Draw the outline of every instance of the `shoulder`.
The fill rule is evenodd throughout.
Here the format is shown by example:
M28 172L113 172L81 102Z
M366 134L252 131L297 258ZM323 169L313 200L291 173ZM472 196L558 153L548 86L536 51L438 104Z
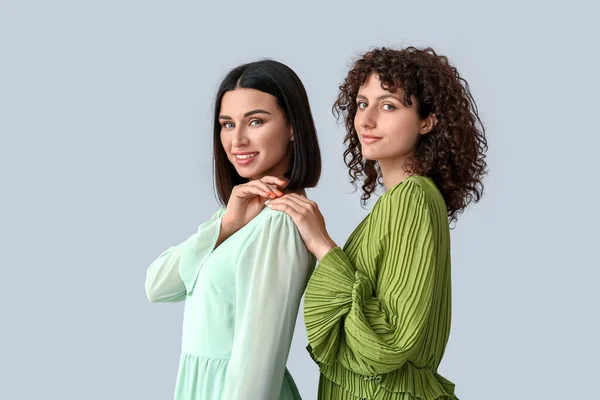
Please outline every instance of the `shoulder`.
M411 176L400 183L394 186L384 193L377 202L373 211L380 215L392 216L400 212L406 208L412 209L419 208L427 208L427 200L428 194L425 186L426 184L423 177Z
M296 225L291 217L286 213L268 208L263 211L264 215L263 230L268 231L269 236L279 243L282 246L293 248L296 253L309 254Z
M394 235L403 235L407 232L428 231L445 222L446 211L444 200L434 183L430 178L419 176L412 176L388 190L377 202L370 216L372 228L382 232L394 233Z
M250 252L262 252L265 259L285 259L288 264L301 268L298 270L306 272L311 264L314 266L314 262L310 253L304 243L292 218L286 213L266 208L252 221L252 228L247 231L246 239L239 249L241 255Z
M446 206L444 198L435 184L430 178L423 176L411 176L395 186L391 188L380 198L378 202L381 208L405 208L403 207L442 210L445 214Z
M283 228L284 229L291 229L295 230L295 225L292 218L286 213L281 211L273 210L270 208L266 207L261 213L263 217L262 223Z
M297 228L292 218L284 212L273 210L269 208L265 208L252 222L254 226L252 234L254 236L268 236L272 239L281 241L284 240L288 241L287 237L303 244Z

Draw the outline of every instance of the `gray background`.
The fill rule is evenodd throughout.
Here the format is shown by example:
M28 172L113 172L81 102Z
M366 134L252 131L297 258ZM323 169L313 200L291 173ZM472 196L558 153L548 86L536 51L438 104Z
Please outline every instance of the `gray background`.
M1 1L0 6L0 200L1 260L0 399L167 399L172 397L180 345L182 305L151 305L144 296L145 267L166 247L186 239L217 207L211 184L211 104L219 79L233 66L267 56L291 65L305 83L313 108L325 161L320 185L308 194L320 204L332 236L340 245L366 213L351 190L341 155L343 130L330 114L330 107L349 63L357 54L375 45L430 45L449 57L470 83L488 130L490 171L483 200L463 214L453 234L453 327L441 373L456 383L460 400L593 398L597 396L598 362L598 200L596 155L598 148L598 12L580 2L445 2L329 2L286 4L282 2L221 3L138 1ZM300 316L288 364L305 398L315 399L318 371L305 351L305 330Z

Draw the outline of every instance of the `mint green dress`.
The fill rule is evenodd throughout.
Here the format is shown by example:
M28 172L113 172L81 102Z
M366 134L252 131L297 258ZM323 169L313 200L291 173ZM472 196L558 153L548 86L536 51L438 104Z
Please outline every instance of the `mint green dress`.
M431 179L413 175L387 191L377 202L371 212L354 231L343 248L336 247L324 256L307 286L304 307L304 314L311 354L320 367L319 400L458 400L454 392L454 384L439 374L437 370L444 353L450 330L451 292L450 267L450 236L446 205L442 196Z
M179 245L168 249L155 260L147 270L146 291L149 300L155 302L171 302L185 300L181 355L174 399L179 400L222 400L242 399L281 400L300 399L299 393L286 365L301 298L316 261L306 248L292 220L287 214L265 208L260 214L215 249L224 209L220 209L210 220L200 226L195 234Z

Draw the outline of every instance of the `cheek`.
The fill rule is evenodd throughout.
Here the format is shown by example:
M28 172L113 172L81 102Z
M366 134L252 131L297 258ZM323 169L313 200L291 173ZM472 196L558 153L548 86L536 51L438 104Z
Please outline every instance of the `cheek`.
M399 116L389 119L386 124L387 130L392 138L396 141L409 142L418 134L418 126L413 119L407 118L402 118L399 114Z
M274 126L269 129L262 132L256 137L256 141L263 150L268 153L268 157L279 157L282 152L286 152L289 142L289 137L285 133L285 127L276 127Z

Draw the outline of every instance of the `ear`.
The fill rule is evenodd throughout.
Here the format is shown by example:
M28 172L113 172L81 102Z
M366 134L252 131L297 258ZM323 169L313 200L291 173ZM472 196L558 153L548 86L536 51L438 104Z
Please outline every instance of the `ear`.
M421 122L421 128L419 133L422 135L428 134L437 124L438 120L437 121L437 116L433 113L430 114L430 115Z

